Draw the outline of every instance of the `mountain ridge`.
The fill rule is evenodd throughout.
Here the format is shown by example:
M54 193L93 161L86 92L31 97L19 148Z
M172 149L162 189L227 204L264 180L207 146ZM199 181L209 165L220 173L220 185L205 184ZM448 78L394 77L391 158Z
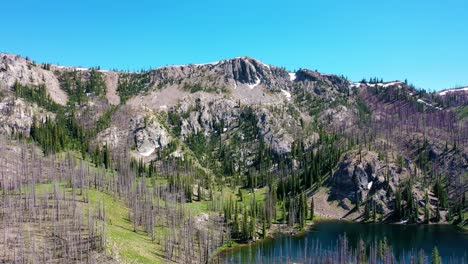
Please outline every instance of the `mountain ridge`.
M383 82L377 78L354 83L341 76L301 69L293 73L248 57L236 58L209 64L162 67L140 72L122 72L39 64L18 56L1 54L0 59L0 148L7 153L0 164L2 171L11 171L7 178L0 178L0 186L27 185L34 181L72 186L75 193L77 188L108 195L107 203L119 207L118 214L128 215L124 219L111 214L113 219L127 228L122 230L108 222L115 243L115 232L124 232L129 238L143 234L155 238L155 227L171 228L170 234L178 239L177 230L196 230L208 238L202 246L207 255L179 246L178 253L206 260L224 241L233 239L241 243L259 239L271 230L286 228L293 233L306 227L308 211L307 206L315 203L314 214L329 218L363 222L404 223L452 223L464 225L463 215L466 205L468 158L468 91L428 93L402 81ZM179 261L171 252L174 246L200 242L195 234L190 234L182 240L164 241L164 249L158 248L165 260ZM101 227L106 221L99 202L96 223ZM44 173L37 173L27 166L37 166L44 163ZM104 247L93 237L94 245L91 251ZM71 198L75 206L82 206L78 200ZM49 196L61 200L56 191ZM100 238L106 234L105 229L99 229ZM92 220L87 230L93 230ZM160 212L155 218L154 209ZM128 245L120 243L119 249Z

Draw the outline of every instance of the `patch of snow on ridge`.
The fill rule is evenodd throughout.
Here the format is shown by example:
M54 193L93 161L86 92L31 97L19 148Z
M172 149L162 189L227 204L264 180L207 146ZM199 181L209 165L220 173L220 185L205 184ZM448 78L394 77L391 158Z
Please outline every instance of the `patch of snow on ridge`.
M450 93L462 91L468 91L468 86L466 87L458 88L446 90L439 92L438 94L442 96L447 95L445 94Z
M383 83L381 86L383 87L387 87L395 85L399 85L402 83L398 81L394 81L392 82Z
M257 79L255 83L253 84L248 84L249 88L252 89L259 85L261 81L257 76Z
M418 102L425 105L429 107L433 107L437 109L438 110L442 110L442 108L433 106L433 105L421 99L417 99L417 103Z
M87 71L91 69L88 68L80 67L66 66L54 65L56 68L61 69L71 70L82 71Z
M391 86L398 85L398 87L401 87L401 82L399 81L391 81L393 82L377 83L374 84L366 83L367 86L374 87L374 86L383 87L385 88Z
M387 88L385 87L393 86L397 85L399 89L400 87L401 89L402 82L398 81L390 81L392 82L376 83L370 83L356 82L351 84L350 87L352 88L357 87L361 87L359 86L363 85L371 87L382 87Z
M216 61L214 62L204 63L194 64L192 65L199 66L212 65L216 65L222 62L223 61Z
M289 74L290 81L294 81L296 78L296 73L292 72L287 73Z
M290 92L287 91L283 89L281 89L281 92L284 94L288 101L290 101L291 100L291 96Z

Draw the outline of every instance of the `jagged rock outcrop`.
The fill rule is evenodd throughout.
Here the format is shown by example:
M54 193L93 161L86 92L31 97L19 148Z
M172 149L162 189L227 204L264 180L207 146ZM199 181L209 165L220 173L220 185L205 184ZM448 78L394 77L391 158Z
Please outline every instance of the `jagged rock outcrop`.
M339 164L337 170L330 179L331 193L331 199L336 200L341 200L348 199L351 203L355 204L357 198L361 204L369 199L377 203L377 209L380 214L388 213L393 207L391 202L396 189L409 175L410 166L401 168L390 162L388 164L384 161L379 160L377 152L363 151L360 155L357 151L353 151L346 154L343 159Z
M170 143L171 138L169 134L166 130L154 117L150 117L146 116L142 119L140 115L139 117L132 120L133 132L135 139L135 143L138 151L142 156L147 157L154 153L155 150L164 148L166 145Z
M65 91L61 88L57 77L52 71L42 68L41 65L36 64L30 60L17 55L0 53L0 90L10 90L17 81L24 85L36 85L44 84L48 93L55 102L61 105L65 105L67 103L68 97Z
M8 135L15 134L19 133L28 137L35 115L38 121L45 120L47 116L52 119L55 117L55 114L46 111L36 105L32 105L19 98L15 99L14 97L7 97L0 101L0 134Z
M326 96L332 96L338 92L348 92L350 84L347 80L341 77L335 75L327 74L322 74L318 72L304 69L301 69L295 73L295 82L298 82L298 86L307 91L313 92L317 95Z
M194 64L175 66L167 66L153 70L148 74L151 76L148 85L154 87L163 88L174 84L179 86L188 90L199 90L223 92L232 89L236 89L240 86L247 87L251 89L260 86L272 91L290 90L292 81L290 79L288 73L285 69L265 64L257 60L247 57L239 57L233 59L204 64Z
M112 149L116 153L122 153L126 150L130 151L135 150L140 157L148 157L155 153L155 150L163 148L172 141L171 135L163 125L158 120L154 113L150 111L136 110L126 107L118 109L114 115L111 126L98 133L95 142L96 145L106 145Z

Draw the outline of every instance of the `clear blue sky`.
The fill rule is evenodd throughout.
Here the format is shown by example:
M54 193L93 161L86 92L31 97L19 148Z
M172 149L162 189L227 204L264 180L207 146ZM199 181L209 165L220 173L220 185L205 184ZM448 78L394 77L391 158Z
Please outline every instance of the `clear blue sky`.
M39 62L59 63L63 65L98 66L108 69L146 69L163 65L205 62L245 55L260 59L266 63L285 67L290 70L301 68L315 69L328 73L342 74L354 80L376 76L389 80L406 78L417 86L431 90L468 84L468 0L375 0L267 1L243 0L229 1L223 0L112 1L12 0L2 1L1 10L2 27L0 37L0 52L21 54Z

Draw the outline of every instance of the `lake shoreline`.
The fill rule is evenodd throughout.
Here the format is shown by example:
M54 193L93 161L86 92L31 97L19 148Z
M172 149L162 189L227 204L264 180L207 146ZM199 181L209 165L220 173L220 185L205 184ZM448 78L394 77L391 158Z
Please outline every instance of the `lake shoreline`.
M349 219L343 218L340 219L323 216L317 216L315 221L306 223L305 229L300 230L299 226L288 227L287 224L272 224L272 225L266 238L260 238L247 242L240 243L242 242L233 241L231 245L224 245L220 247L212 257L213 258L219 257L224 258L223 254L250 246L255 246L255 245L274 240L281 237L288 237L295 238L305 236L309 233L314 231L314 227L318 224L326 222L338 222L358 224L371 225L405 226L413 227L418 226L452 226L460 229L464 233L468 233L468 229L466 226L454 225L448 222L432 223L412 223L412 224L396 222L365 222L353 221Z

